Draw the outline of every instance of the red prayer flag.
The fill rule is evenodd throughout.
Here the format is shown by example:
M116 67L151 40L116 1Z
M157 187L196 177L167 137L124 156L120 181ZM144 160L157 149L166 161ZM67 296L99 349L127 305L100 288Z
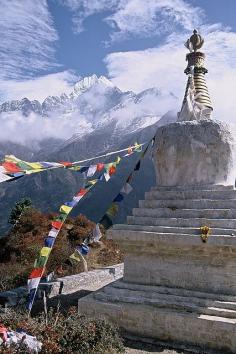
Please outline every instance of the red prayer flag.
M116 171L116 167L115 166L111 166L109 169L109 174L110 176L114 174Z
M66 167L71 167L72 165L72 163L71 162L63 161L58 162Z
M29 276L29 279L37 278L42 277L43 273L44 275L45 267L42 268L37 268L33 269Z
M102 171L104 167L104 164L102 163L98 163L97 166L97 171Z
M76 197L85 195L87 192L87 190L83 188L79 189L81 190L76 194Z
M13 172L12 173L16 172L20 172L23 170L19 168L15 163L11 162L4 162L2 165L8 173L9 172Z
M56 221L52 221L51 223L52 227L56 229L60 229L62 227L63 223L64 222L58 221L54 220Z
M133 175L132 177L132 172L127 179L126 182L129 183L132 179Z
M131 154L133 150L130 146L128 149L128 154Z

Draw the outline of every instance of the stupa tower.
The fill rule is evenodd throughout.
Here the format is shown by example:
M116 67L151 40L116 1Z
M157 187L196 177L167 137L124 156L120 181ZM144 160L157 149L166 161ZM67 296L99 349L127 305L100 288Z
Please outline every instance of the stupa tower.
M186 55L186 60L188 63L184 73L189 76L186 87L185 94L182 106L182 110L186 102L188 93L191 87L194 91L194 98L196 103L200 106L210 109L210 113L213 109L213 108L209 94L205 78L205 74L209 71L204 67L205 55L203 52L197 51L204 45L204 40L201 35L198 34L197 30L193 30L193 35L189 38L185 44L185 45L189 50L191 52ZM209 112L208 115L209 118Z

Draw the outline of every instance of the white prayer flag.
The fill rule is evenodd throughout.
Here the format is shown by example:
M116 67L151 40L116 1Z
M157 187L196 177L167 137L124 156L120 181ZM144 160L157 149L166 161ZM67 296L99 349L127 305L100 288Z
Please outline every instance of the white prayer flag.
M128 194L133 190L132 186L128 183L126 183L123 187L120 192L123 193Z
M33 278L28 280L28 290L30 293L30 290L38 288L38 286L40 282L41 278L39 277L37 278Z
M87 177L92 177L95 173L97 169L97 165L90 165L90 166L87 173Z

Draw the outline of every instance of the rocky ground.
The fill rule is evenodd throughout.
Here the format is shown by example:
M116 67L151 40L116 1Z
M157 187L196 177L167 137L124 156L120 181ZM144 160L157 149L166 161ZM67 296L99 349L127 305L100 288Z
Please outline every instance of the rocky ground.
M147 344L137 341L126 341L125 346L126 346L126 350L125 354L175 354L206 354L206 353L199 351L181 350L176 350L158 345Z

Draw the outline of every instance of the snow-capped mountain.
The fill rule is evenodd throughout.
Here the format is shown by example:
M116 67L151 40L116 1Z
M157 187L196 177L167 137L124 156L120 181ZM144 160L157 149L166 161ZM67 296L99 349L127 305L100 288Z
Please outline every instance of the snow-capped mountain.
M53 137L58 138L69 138L74 134L80 137L97 129L112 124L114 133L124 133L134 131L155 123L166 111L172 108L176 103L176 97L170 93L164 93L156 88L151 88L140 93L136 94L131 91L123 92L104 76L97 77L96 75L84 78L76 83L71 93L67 94L63 93L59 96L49 96L41 103L35 100L31 101L26 98L25 99L6 102L0 105L0 117L13 119L12 114L19 114L23 117L27 117L33 115L39 116L40 121L43 126L38 130L42 131L42 138L49 137L45 129L49 126L53 128L54 123L56 128L66 126L63 130L64 137L61 130L55 129ZM24 119L20 124L24 124Z

